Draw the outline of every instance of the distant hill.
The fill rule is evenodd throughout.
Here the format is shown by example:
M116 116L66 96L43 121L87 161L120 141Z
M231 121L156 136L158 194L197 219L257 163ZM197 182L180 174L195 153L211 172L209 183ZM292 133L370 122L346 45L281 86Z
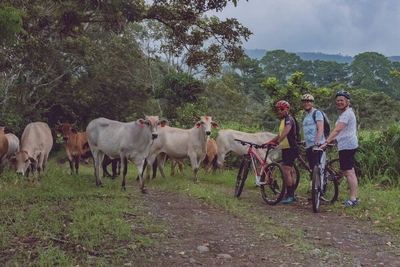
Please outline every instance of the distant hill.
M346 63L350 64L353 60L354 58L350 56L344 56L340 54L335 55L331 54L326 54L319 52L299 52L295 54L297 55L303 60L312 60L312 61L316 60L335 61L339 63ZM255 58L259 60L265 55L268 50L262 49L244 49L245 53L251 58ZM400 56L391 56L387 58L392 61L396 61L400 62Z

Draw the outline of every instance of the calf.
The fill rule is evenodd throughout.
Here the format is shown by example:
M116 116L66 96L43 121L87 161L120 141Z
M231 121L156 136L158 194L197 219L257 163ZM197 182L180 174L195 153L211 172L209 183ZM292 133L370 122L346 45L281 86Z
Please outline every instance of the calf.
M76 122L72 124L68 123L62 123L58 122L61 128L56 130L56 133L61 133L64 141L64 147L69 161L70 169L71 174L75 173L78 174L79 165L81 158L85 158L90 157L90 148L83 148L84 144L88 142L88 140L86 132L78 132L75 127Z

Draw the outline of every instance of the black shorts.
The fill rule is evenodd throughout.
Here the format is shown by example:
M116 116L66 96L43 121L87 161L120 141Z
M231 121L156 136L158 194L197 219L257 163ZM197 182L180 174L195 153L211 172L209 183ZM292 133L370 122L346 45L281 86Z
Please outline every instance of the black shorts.
M298 153L298 149L296 148L288 148L286 149L282 149L282 158L283 164L284 166L288 166L292 167L294 166L294 162L297 157Z
M356 152L357 149L354 149L350 150L341 150L339 151L339 155L340 169L344 171L349 170L350 170L354 167L354 163L355 159L354 156Z

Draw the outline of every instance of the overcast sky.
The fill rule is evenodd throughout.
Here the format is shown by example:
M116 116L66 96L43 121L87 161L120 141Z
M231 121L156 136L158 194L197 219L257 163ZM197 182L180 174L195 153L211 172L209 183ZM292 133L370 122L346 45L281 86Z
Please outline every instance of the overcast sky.
M228 2L228 7L219 13L213 13L222 19L234 17L253 32L248 42L243 43L243 47L247 49L264 49L269 50L282 49L288 52L319 52L329 54L339 54L353 56L365 52L377 52L387 56L400 56L400 0L248 0L239 0L236 9L232 2Z

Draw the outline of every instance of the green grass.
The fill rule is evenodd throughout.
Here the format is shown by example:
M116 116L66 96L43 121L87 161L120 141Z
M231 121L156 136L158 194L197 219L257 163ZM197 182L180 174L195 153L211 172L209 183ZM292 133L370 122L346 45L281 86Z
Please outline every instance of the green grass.
M56 165L56 159L52 158L46 171L40 182L31 182L8 171L2 174L0 182L0 191L2 195L0 199L1 210L0 219L0 262L6 266L123 266L129 257L146 257L144 252L148 249L158 249L170 230L168 226L154 223L152 216L146 213L144 207L145 196L140 193L139 185L134 179L136 175L136 167L129 163L126 191L121 190L121 177L115 180L103 179L104 188L96 187L92 168L80 167L80 175L69 175L69 165ZM302 241L303 231L294 229L289 234L285 225L266 226L273 222L266 216L259 216L251 211L254 205L267 205L261 199L259 189L255 188L252 178L247 181L244 190L257 198L258 202L244 194L239 200L233 196L237 170L230 170L214 175L205 173L202 169L198 172L200 183L194 184L192 180L193 174L191 168L186 165L183 173L178 173L173 177L168 176L170 167L166 166L167 180L157 178L145 183L150 194L162 189L189 196L200 202L205 202L251 222L260 234L259 243L274 239L288 242L294 238L298 247L309 248L313 245ZM396 235L400 234L399 188L378 186L364 181L359 188L359 206L351 209L343 209L338 202L330 207L333 213L342 214L373 222L374 230L394 233ZM303 174L297 194L307 197L310 184L307 175ZM340 186L339 199L343 200L348 197L347 183L343 180ZM288 223L296 224L296 217Z

